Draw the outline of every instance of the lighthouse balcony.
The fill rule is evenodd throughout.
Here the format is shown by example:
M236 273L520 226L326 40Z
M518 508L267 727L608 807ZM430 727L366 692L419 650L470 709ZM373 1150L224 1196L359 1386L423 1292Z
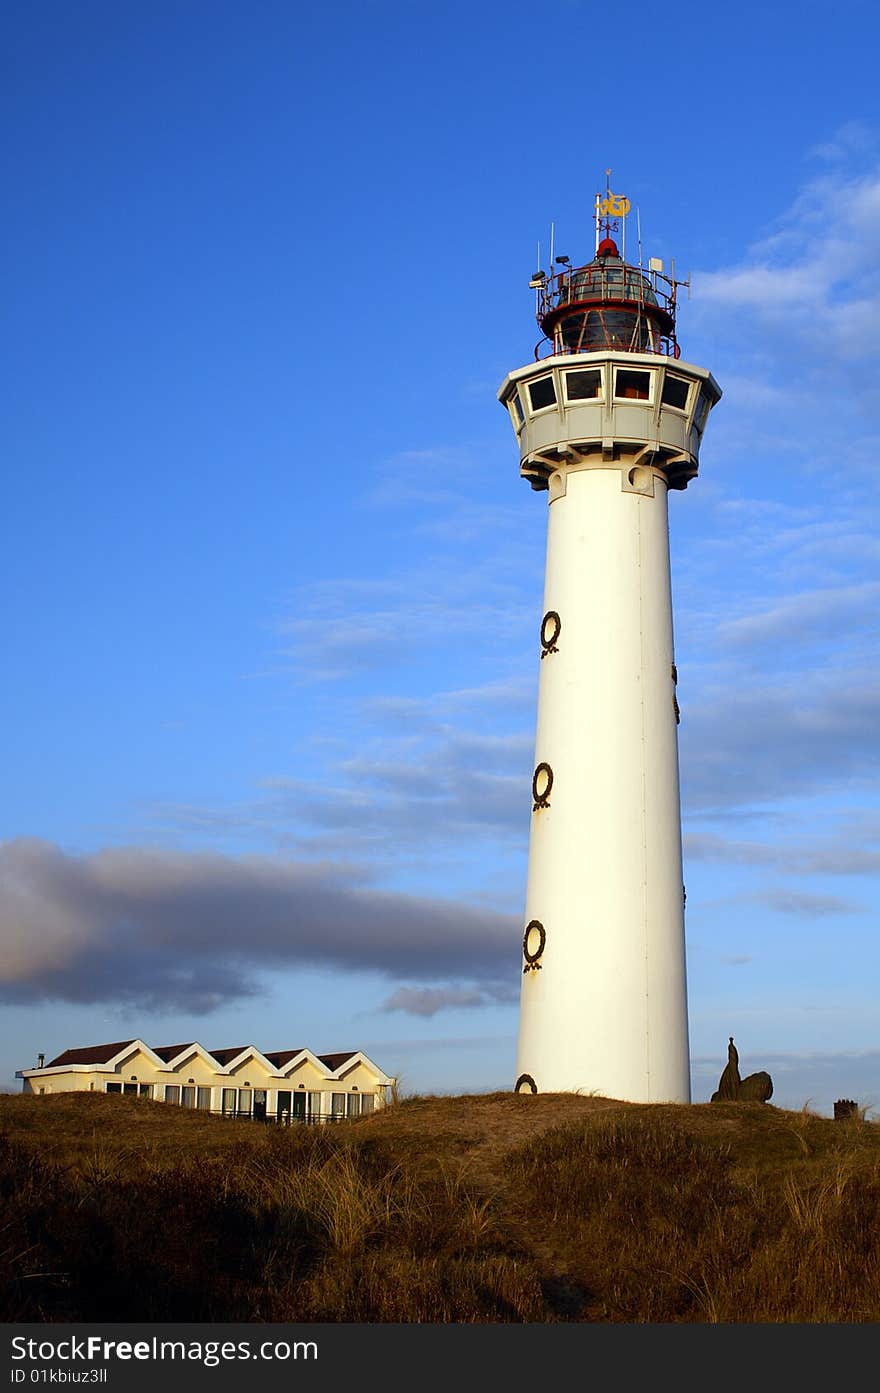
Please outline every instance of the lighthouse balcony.
M684 488L697 471L698 452L709 412L722 393L710 372L677 359L650 354L612 353L556 355L510 373L503 382L497 396L508 412L520 445L521 472L537 489L546 488L548 475L562 464L581 467L604 464L636 454L650 454L653 463L666 471L670 488Z

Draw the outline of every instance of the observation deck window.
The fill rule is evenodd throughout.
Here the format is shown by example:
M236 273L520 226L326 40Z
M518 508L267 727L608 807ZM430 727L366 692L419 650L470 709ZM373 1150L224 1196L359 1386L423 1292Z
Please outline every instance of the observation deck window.
M708 394L703 390L700 395L694 421L694 426L699 432L703 432L712 403Z
M523 407L518 392L514 390L507 398L507 404L514 426L517 431L523 426L525 418Z
M621 399L651 401L653 372L630 369L617 368L615 376L615 398Z
M555 405L557 400L555 387L552 375L538 379L528 384L529 395L532 411L538 411Z
M663 404L682 411L686 410L690 387L690 383L686 379L667 373L664 380L661 396L661 400Z
M595 399L600 397L602 393L602 375L600 369L589 369L585 370L569 371L565 373L565 390L566 400L570 402Z

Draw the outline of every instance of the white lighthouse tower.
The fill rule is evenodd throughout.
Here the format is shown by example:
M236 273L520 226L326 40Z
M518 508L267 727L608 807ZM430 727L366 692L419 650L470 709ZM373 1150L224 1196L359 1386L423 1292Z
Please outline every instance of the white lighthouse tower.
M722 393L709 371L681 360L675 332L677 280L654 258L644 268L625 261L625 219L630 203L607 190L596 198L596 255L576 268L563 256L532 278L542 339L533 362L508 374L498 392L519 438L521 475L549 497L548 530L531 821L516 1091L578 1091L638 1102L690 1101L690 1090L676 700L667 508L668 490L683 490L698 473L698 451L709 412Z

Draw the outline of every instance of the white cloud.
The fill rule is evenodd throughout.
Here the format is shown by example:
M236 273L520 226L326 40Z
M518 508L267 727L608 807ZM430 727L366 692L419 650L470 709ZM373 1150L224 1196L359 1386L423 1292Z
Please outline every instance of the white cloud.
M816 839L799 845L779 839L778 834L764 841L743 841L704 832L688 832L683 839L685 858L690 861L774 869L800 875L858 876L877 874L880 870L880 849L876 848L877 832L869 824L863 827L849 824L823 840Z
M763 903L775 911L785 914L794 915L800 919L832 917L859 912L858 905L839 896L808 893L780 887L773 889L768 889L750 897L755 901Z
M804 592L788 597L768 609L730 620L719 627L717 637L721 643L735 646L776 644L782 642L788 645L823 636L839 637L842 625L846 625L850 637L854 630L874 630L880 617L880 582L867 581L857 585L841 586Z
M433 987L429 988L405 987L398 988L379 1008L386 1013L398 1011L425 1018L432 1017L439 1012L467 1008L482 1007L489 1004L512 1003L519 1000L518 983L513 978L508 982L482 985Z

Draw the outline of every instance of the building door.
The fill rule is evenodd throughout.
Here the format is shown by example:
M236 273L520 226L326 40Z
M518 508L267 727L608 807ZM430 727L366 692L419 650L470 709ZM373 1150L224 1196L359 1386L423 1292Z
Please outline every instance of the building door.
M283 1091L279 1090L277 1094L277 1106L276 1115L279 1123L286 1123L290 1121L291 1107L291 1095L290 1091Z
M292 1117L297 1120L304 1121L306 1116L306 1094L304 1090L298 1090L293 1093L292 1102L293 1102L292 1113Z
M255 1089L253 1099L253 1115L255 1120L266 1121L267 1094L265 1089Z

